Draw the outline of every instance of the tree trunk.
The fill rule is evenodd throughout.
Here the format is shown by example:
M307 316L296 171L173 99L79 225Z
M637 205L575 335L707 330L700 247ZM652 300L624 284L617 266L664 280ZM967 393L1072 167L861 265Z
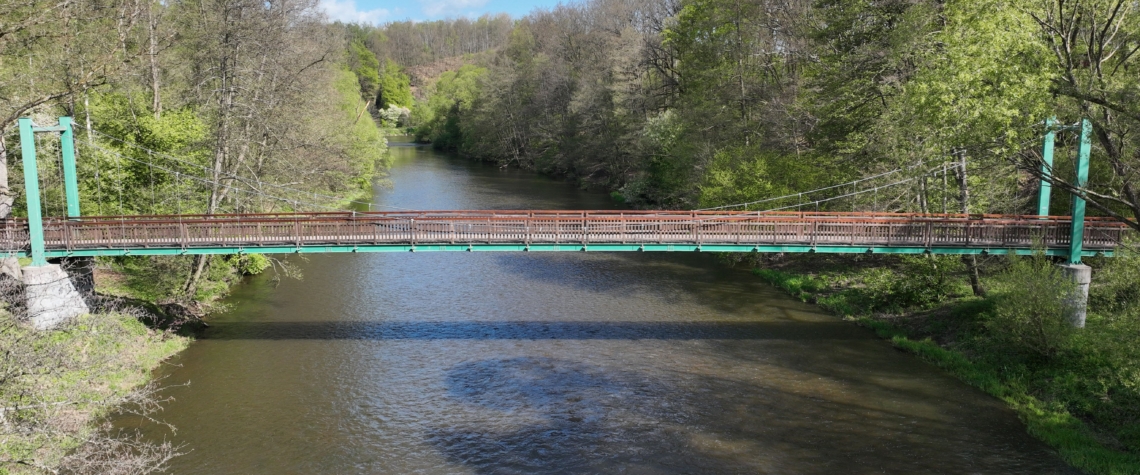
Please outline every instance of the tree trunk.
M195 255L192 264L192 270L187 279L183 287L183 292L187 300L191 302L194 300L197 284L208 262L209 255Z
M966 162L966 155L964 149L957 152L959 157L958 172L961 212L964 214L969 214L969 201L968 178ZM985 288L981 285L979 268L976 255L964 255L963 259L966 264L972 290L975 296L984 297L986 293Z
M920 184L919 204L921 213L924 214L929 214L927 188L927 176L923 175Z
M157 20L154 14L154 1L149 3L147 12L148 16L148 50L151 81L152 97L152 108L155 120L161 117L160 75L157 59Z
M0 130L0 221L8 219L11 213L14 199L9 186L7 152L5 139L3 130ZM0 274L7 275L18 280L22 280L22 274L19 264L18 259L14 257L0 259Z

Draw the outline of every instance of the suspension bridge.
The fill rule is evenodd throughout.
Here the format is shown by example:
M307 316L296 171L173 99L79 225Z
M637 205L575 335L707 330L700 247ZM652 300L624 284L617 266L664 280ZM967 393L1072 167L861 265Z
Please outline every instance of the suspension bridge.
M1112 255L1127 231L1127 225L1110 219L1084 217L1084 200L1074 199L1074 218L1048 215L1048 187L1042 186L1038 215L989 215L780 211L730 211L724 207L695 211L589 211L537 210L350 211L260 214L81 216L71 118L62 117L58 126L36 127L26 118L20 124L28 217L0 221L0 257L32 257L33 266L45 264L48 258L107 256L276 253L484 251L656 251L951 254L1028 254L1040 249L1053 256L1068 256L1072 264L1089 255ZM67 216L42 217L34 133L58 132L61 139L61 162ZM1077 173L1087 179L1089 138L1085 131ZM844 184L820 189L843 189Z
M818 212L819 204L885 188L913 181L915 176L859 191L860 182L904 173L902 169L794 195L708 209L687 211L581 210L436 210L349 211L254 214L158 214L153 178L156 171L180 180L192 180L213 187L250 183L236 176L228 176L228 184L219 183L217 169L210 178L126 156L88 141L89 147L147 167L151 178L151 214L123 213L122 183L118 183L119 215L84 217L81 213L74 131L71 118L62 116L56 126L36 127L28 117L19 120L27 217L0 219L0 257L27 257L32 262L21 269L32 325L45 330L88 310L81 288L91 286L91 280L72 277L47 259L107 256L157 256L261 253L545 251L586 251L946 254L1028 254L1039 252L1067 258L1066 271L1086 294L1092 271L1080 263L1083 256L1097 255L1112 256L1131 228L1119 221L1085 216L1085 200L1073 195L1070 216L1049 216L1050 186L1042 179L1036 215L974 215L946 213L945 192L942 213ZM59 134L60 215L45 217L36 151L36 133ZM1077 161L1076 186L1086 186L1091 145L1091 124L1083 120ZM261 188L270 187L286 193L314 194L274 183L261 183L246 193L299 205L301 201L268 194ZM1052 173L1053 134L1058 129L1047 123L1043 174ZM803 212L804 196L825 192L833 195L808 202L817 206L816 212ZM748 206L772 204L796 196L796 204L749 212ZM152 154L156 152L92 129L87 131ZM1073 323L1083 327L1084 313L1082 305L1073 308ZM209 168L167 156L172 162L191 166L210 172ZM102 186L96 166L96 187ZM944 184L948 168L941 166Z

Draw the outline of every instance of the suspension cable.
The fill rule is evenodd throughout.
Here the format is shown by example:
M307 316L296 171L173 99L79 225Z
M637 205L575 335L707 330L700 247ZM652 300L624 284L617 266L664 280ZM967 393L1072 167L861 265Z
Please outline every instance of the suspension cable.
M849 186L853 186L859 183L894 174L903 171L919 167L925 164L925 161L915 164L874 175L843 183L802 192L793 193L781 196L769 198L748 202L698 209L695 211L709 211L739 207L743 207L795 197L802 198L803 195L810 195L819 192Z
M152 155L161 156L173 161L187 166L201 169L206 171L213 172L211 168L185 160L169 154L152 150L144 146L131 142L106 134L92 128L93 133L106 138L144 151ZM259 183L272 187L301 194L305 194L335 201L342 201L342 199L336 196L298 189L287 186L269 182L263 182L258 180ZM349 199L346 203L368 206L370 210L372 206L382 207L401 210L408 210L410 209L384 205L378 205L367 202L363 202ZM220 174L227 178L241 182L252 188L247 179L239 176L227 173ZM340 208L333 208L340 210Z
M231 190L249 194L255 196L260 196L287 203L292 202L304 204L311 207L320 208L337 211L345 211L335 207L322 204L290 199L268 194L257 190L246 190L241 188L233 187ZM105 153L111 154L123 159L144 165L153 167L171 173L177 173L177 171L164 167L141 161L124 155L96 144L89 144L93 147ZM207 185L219 184L208 179L192 175L184 174L183 176ZM125 214L123 211L122 199L120 194L120 208L121 214Z

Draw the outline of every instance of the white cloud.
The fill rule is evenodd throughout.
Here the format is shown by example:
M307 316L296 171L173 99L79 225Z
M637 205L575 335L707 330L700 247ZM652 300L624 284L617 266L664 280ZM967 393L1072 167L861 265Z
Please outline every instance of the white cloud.
M442 14L449 17L461 16L463 10L481 7L487 3L487 0L431 0L424 3L423 12L430 17L437 17Z
M328 16L330 20L348 23L361 23L377 25L390 16L390 11L386 9L380 8L368 10L359 10L355 0L319 0L319 6Z

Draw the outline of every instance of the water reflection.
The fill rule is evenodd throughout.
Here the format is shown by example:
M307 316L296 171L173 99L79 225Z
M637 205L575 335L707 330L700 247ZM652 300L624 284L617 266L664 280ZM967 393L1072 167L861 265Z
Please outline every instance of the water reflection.
M690 372L658 374L585 364L578 361L546 357L523 357L466 362L447 371L448 395L468 404L527 421L504 428L475 424L468 427L445 426L431 430L429 439L455 463L474 468L476 473L512 474L563 473L729 474L780 473L815 474L854 473L1006 473L1024 470L1024 462L1002 453L1019 447L1000 446L973 453L946 453L972 443L951 417L917 417L910 411L870 404L841 402L814 394L783 390L760 379L743 380ZM1041 468L1033 473L1070 473L1065 469Z

